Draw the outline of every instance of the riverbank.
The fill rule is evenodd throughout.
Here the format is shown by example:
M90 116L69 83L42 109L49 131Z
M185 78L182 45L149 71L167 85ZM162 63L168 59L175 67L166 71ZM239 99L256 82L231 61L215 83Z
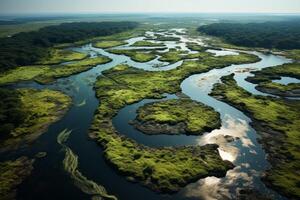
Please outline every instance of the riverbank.
M61 92L50 90L20 89L9 91L1 88L1 95L2 111L1 115L5 116L7 119L1 122L1 128L2 132L1 137L2 138L0 152L4 152L18 149L22 147L30 145L35 140L43 133L46 131L49 125L59 120L67 111L71 104L71 98ZM4 109L3 106L7 106Z
M289 83L285 85L278 83L272 81L276 80L280 80L283 77L290 77L298 79L300 79L300 64L298 63L293 63L289 64L286 64L278 66L265 68L259 71L252 72L255 76L247 77L246 80L252 83L258 84L256 87L257 90L268 93L280 96L287 97L300 97L300 84L298 83Z
M257 130L261 137L259 140L268 154L267 158L273 167L266 172L264 180L267 184L281 193L287 196L295 199L300 197L299 188L298 184L300 179L300 175L298 172L300 165L299 161L300 155L298 150L300 142L299 133L300 115L299 117L300 107L299 102L295 101L287 101L275 98L252 95L236 85L232 75L221 78L223 83L214 85L211 95L237 108L247 114L253 121L253 127Z

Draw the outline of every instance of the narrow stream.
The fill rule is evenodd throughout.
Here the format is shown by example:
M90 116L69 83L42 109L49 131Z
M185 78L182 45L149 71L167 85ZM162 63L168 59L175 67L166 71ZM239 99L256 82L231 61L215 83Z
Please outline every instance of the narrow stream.
M62 162L64 153L56 141L57 134L65 129L74 130L66 144L79 156L79 170L88 178L104 186L110 194L115 194L120 200L135 199L155 200L160 199L208 199L212 198L224 199L224 197L233 198L238 188L252 186L256 189L277 199L286 199L266 188L260 180L260 174L269 167L265 157L265 153L256 140L258 136L249 124L251 120L241 112L230 106L213 98L208 95L214 83L219 82L220 78L231 73L235 73L235 78L240 86L252 93L262 95L267 95L256 90L254 85L245 81L244 78L250 75L248 71L290 62L283 57L262 54L257 52L250 52L259 56L262 60L258 63L241 65L232 65L222 69L214 69L206 73L190 76L181 83L182 92L192 99L203 103L212 107L221 114L222 122L222 127L202 136L188 136L182 135L178 136L162 135L148 136L134 129L128 122L136 117L136 109L146 103L158 100L145 99L135 104L127 106L119 111L118 115L113 119L113 123L120 133L124 134L140 143L155 147L162 146L203 145L209 143L216 143L220 146L219 151L222 158L232 161L237 167L229 171L224 178L207 177L189 185L176 194L172 195L157 194L142 186L128 181L109 166L103 157L102 149L93 141L88 138L88 130L91 124L94 112L100 102L95 98L94 83L102 71L124 62L134 67L152 71L173 69L181 65L182 61L170 65L161 62L156 59L146 63L133 62L128 56L111 54L103 49L95 48L88 44L74 50L88 53L92 56L103 55L111 58L112 62L103 65L99 65L88 71L65 78L61 78L51 85L42 85L32 82L21 83L13 86L18 87L47 88L63 91L73 98L73 105L65 116L59 121L51 125L48 131L41 136L30 148L25 148L9 154L1 155L1 160L15 158L21 155L32 157L41 150L47 152L47 157L36 160L32 174L19 188L18 199L52 199L85 199L90 198L73 185L72 181L62 169ZM181 38L181 42L164 42L168 49L178 46L187 51L186 42L191 41L202 44L201 39L188 38L186 35L171 33L175 36ZM144 36L127 40L129 44L116 48L125 48L137 41L143 40ZM232 142L227 142L223 136L228 135L237 138ZM174 95L166 94L166 98L178 98ZM154 35L154 32L147 32L148 35ZM152 67L158 64L164 67ZM86 101L84 105L79 104Z

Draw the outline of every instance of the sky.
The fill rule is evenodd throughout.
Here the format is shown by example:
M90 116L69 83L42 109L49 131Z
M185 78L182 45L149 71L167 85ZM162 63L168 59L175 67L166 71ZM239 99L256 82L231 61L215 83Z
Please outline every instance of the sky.
M300 0L0 0L0 14L8 14L39 13L112 13L116 12L129 13L141 13L158 12L162 13L167 12L196 13L204 13L208 12L219 13L217 12L226 13L244 13L242 12L251 13L300 13Z

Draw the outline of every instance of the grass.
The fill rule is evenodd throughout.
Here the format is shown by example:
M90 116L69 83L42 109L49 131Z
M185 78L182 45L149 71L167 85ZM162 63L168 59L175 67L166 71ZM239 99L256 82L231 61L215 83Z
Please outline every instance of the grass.
M44 65L26 66L19 67L15 69L4 72L0 74L0 85L2 85L19 82L24 81L36 81L40 83L45 84L55 81L55 79L68 76L85 71L99 64L104 64L110 62L111 60L110 58L102 56L98 57L92 58L87 58L82 60L75 63L71 63L63 65L48 66Z
M294 60L295 61L299 62L300 60L300 51L299 49L295 49L293 50L288 50L284 51L284 55L289 58Z
M187 42L187 46L190 50L195 51L203 52L207 50L207 49L211 49L210 48L203 46L200 45L196 43L189 42L188 44Z
M62 93L57 91L49 90L22 89L21 89L18 89L14 92L18 93L20 101L20 105L17 107L24 116L22 122L12 129L8 135L1 142L1 152L15 149L23 145L27 145L34 141L38 136L45 132L48 126L52 123L58 120L67 110L71 103L71 98Z
M68 50L56 49L54 48L49 51L49 56L43 59L37 63L35 64L42 65L47 65L58 64L66 62L82 60L86 58L87 58L87 54Z
M102 49L110 48L123 45L127 44L126 42L117 40L110 40L106 41L100 41L93 43L93 46L97 48L104 48Z
M169 100L163 101L147 104L144 106L138 109L137 121L142 122L142 126L146 126L146 124L155 124L161 126L167 125L171 127L183 122L184 131L188 134L192 134L197 135L202 133L208 131L221 127L221 122L219 113L215 111L210 107L206 106L203 104L193 101L189 99L173 99ZM169 127L161 133L168 133ZM157 129L155 126L152 128Z
M33 170L33 164L34 160L29 159L26 157L17 158L19 159L0 162L0 195L2 200L16 199L17 187L20 184L24 181L24 179L30 175L32 170Z
M136 42L130 46L137 47L162 47L166 46L162 43L156 43L148 41L138 41Z
M265 180L272 186L278 189L278 191L290 197L299 198L300 196L299 184L300 180L300 174L299 170L300 166L300 154L299 150L300 146L300 136L299 132L300 128L300 103L297 101L287 101L275 98L258 96L252 95L238 86L231 75L223 78L222 79L223 84L216 84L213 89L212 95L219 98L245 112L254 120L254 126L262 136L261 140L266 150L269 154L268 158L272 165L272 168L267 173Z
M129 56L133 61L140 62L148 62L156 58L156 55L152 52L146 52L139 50L134 50L112 49L108 51L113 54L124 55Z
M293 92L300 89L300 84L298 83L292 83L285 85L273 82L271 81L279 78L280 80L281 76L286 76L295 78L300 79L300 64L298 63L292 63L288 64L285 64L278 66L271 67L265 68L259 71L252 72L256 76L250 77L249 76L246 80L250 82L258 84L255 89L273 94L281 96L284 96L297 95Z
M104 149L106 159L110 163L121 173L125 174L131 180L135 180L157 191L164 192L174 192L191 182L198 180L200 178L210 176L224 176L227 170L233 167L230 163L221 159L215 145L183 147L177 148L151 148L138 144L134 141L126 137L119 134L112 125L112 119L122 107L140 101L145 98L162 98L164 93L175 93L180 91L180 84L183 79L195 73L202 73L214 68L227 66L235 62L255 62L258 58L254 56L246 54L242 54L237 56L227 56L225 63L223 58L211 56L203 60L184 61L182 65L175 69L164 71L152 72L134 68L126 65L119 65L103 72L103 76L100 76L95 84L95 88L97 97L101 102L95 114L93 123L90 132L90 136L99 142Z
M161 57L159 59L160 61L165 62L174 63L179 61L183 59L184 59L185 56L187 52L185 51L175 49L171 49L167 52L163 53L161 53Z
M78 157L70 148L65 145L65 143L69 137L72 131L66 129L59 133L59 134L57 138L57 142L62 146L65 152L65 157L63 161L63 166L65 171L69 174L75 185L79 188L85 193L91 195L93 195L93 198L108 199L117 200L116 196L110 195L109 195L104 187L98 184L91 180L90 180L81 173L78 168L79 163L78 161Z

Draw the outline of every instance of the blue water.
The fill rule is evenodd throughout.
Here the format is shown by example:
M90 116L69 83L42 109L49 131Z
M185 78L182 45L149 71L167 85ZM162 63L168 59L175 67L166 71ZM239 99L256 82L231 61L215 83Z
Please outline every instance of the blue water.
M280 77L282 78L278 80L277 78L277 80L273 80L273 82L281 84L286 85L293 83L300 83L300 80L296 78L288 77Z

